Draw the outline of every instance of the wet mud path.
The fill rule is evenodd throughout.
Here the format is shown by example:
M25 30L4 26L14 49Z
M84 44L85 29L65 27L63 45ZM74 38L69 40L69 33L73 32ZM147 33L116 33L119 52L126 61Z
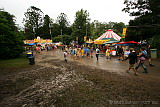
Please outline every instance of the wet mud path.
M52 52L43 52L36 55L36 65L32 66L31 68L23 69L7 75L2 75L0 79L1 92L0 93L0 105L3 105L3 107L100 107L113 106L112 101L136 101L137 104L130 104L136 106L142 101L151 101L147 106L153 105L158 107L160 104L160 83L157 78L149 78L145 76L122 75L102 69L81 64L76 61L70 61L66 64L62 59L62 57L59 57ZM126 104L122 106L127 106Z

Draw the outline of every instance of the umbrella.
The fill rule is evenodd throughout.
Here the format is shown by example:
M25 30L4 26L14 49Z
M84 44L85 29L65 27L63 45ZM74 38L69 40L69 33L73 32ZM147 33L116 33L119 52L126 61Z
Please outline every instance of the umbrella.
M109 41L102 44L107 44L118 43L120 41Z
M116 44L138 44L140 43L133 41L122 42L124 41L121 42Z
M118 45L129 46L135 44L140 44L140 43L133 41L128 41L126 42L122 42L115 44Z

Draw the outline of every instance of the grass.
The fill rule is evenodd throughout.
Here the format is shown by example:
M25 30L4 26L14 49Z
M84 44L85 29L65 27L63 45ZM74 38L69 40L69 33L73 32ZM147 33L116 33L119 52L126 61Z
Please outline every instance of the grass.
M0 60L0 68L3 69L14 69L23 68L29 65L28 63L28 59L24 56L26 55L23 55L18 58L14 59Z
M26 55L23 55L18 58L14 59L0 60L0 76L11 74L16 72L20 72L22 70L20 69L29 68L31 67L29 64L28 58L26 58Z

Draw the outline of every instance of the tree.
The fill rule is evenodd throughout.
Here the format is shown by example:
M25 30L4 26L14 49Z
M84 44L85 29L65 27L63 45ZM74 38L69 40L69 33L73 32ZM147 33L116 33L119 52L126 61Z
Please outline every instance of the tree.
M69 22L66 14L65 13L61 13L57 18L56 23L57 23L59 27L59 32L60 30L59 35L62 33L63 35L68 34L68 32Z
M51 18L47 15L45 15L43 23L43 26L38 29L37 31L37 35L38 35L42 38L47 39L51 39L51 27L53 26L51 26L53 22L52 22Z
M87 10L85 10L81 9L81 10L76 12L76 17L74 22L72 26L72 36L73 40L76 40L76 37L78 37L78 43L81 44L84 42L84 36L89 36L91 35L86 33L89 32L89 28L88 30L90 22L89 16L89 12L88 14Z
M22 35L21 37L18 31L18 29L15 25L15 24L14 20L15 22L14 16L7 12L2 10L0 10L0 51L1 49L0 54L0 59L14 58L17 57L21 54L22 54L23 50L23 46Z
M134 39L139 41L140 40L146 40L146 39L154 37L156 35L160 35L160 30L159 32L160 26L159 27L160 23L160 1L158 0L127 0L123 3L126 4L126 8L123 9L123 11L127 12L132 16L136 16L136 18L135 19L130 21L129 23L129 27L127 33L127 39L130 40L134 38ZM136 37L133 37L134 36Z
M58 36L53 38L53 42L63 42L66 46L67 44L68 46L71 41L71 36L69 35L58 35Z
M113 29L115 32L116 33L119 35L122 35L123 28L127 27L126 26L123 22L117 23L116 21L113 26Z
M32 6L28 8L24 15L25 15L25 18L23 19L25 28L27 29L26 32L28 32L27 35L28 33L30 34L26 36L28 36L28 39L32 39L35 38L35 35L38 35L36 33L39 28L42 27L43 23L43 12L41 11L42 10L36 7ZM33 35L34 35L34 36L30 36Z

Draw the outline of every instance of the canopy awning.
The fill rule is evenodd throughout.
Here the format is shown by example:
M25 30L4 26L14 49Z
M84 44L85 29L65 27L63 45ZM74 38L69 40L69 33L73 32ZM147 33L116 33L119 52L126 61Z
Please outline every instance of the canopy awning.
M118 45L124 45L124 46L136 44L140 44L140 43L133 41L125 41L127 42L122 42L115 44Z
M118 41L120 41L121 37L119 36L110 29L108 30L106 30L106 32L98 38L95 40L102 40L104 38L113 38Z
M103 38L100 40L95 40L94 43L97 44L101 44L114 43L118 43L120 41L118 41L113 38Z

